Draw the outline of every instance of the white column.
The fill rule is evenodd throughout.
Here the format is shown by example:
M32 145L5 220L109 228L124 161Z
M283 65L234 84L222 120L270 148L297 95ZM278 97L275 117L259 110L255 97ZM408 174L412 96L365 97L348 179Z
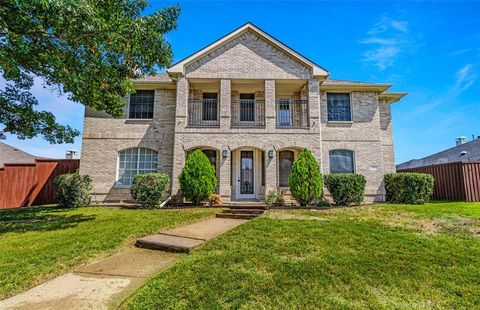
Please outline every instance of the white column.
M189 90L188 80L184 77L179 77L177 81L176 100L175 128L174 139L174 150L171 185L171 190L172 194L177 195L180 188L179 185L178 177L182 170L185 162L185 152L183 148L183 132L187 125L187 113Z

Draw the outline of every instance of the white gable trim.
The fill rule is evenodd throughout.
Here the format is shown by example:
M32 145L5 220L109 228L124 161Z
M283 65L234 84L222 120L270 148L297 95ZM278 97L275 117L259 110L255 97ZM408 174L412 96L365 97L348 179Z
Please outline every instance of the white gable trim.
M167 74L176 75L180 74L185 75L185 66L197 60L226 43L236 38L247 31L252 31L275 46L294 58L311 68L313 76L326 78L330 73L324 69L303 56L282 43L260 29L250 23L248 23L234 31L211 44L201 50L182 60L175 64L167 70Z

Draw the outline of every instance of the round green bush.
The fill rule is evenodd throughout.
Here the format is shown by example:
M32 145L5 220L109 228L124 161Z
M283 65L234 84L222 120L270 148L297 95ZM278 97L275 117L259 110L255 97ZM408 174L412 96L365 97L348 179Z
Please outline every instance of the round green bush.
M155 207L160 205L166 197L168 187L170 180L167 174L161 173L148 173L144 174L137 174L134 179L134 181L130 189L131 194L134 200L138 203L145 207Z
M391 173L385 175L384 179L386 192L386 201L394 203L417 204L423 204L429 200L433 193L434 184L435 180L433 176L429 174L419 173Z
M327 187L336 205L348 206L353 204L357 205L362 203L364 198L364 193L366 184L366 180L364 176L359 174L351 173L342 173L338 174L334 174L326 175L325 178L326 187Z
M200 150L196 150L188 156L182 171L179 177L180 189L183 196L188 200L196 204L207 199L209 195L214 193L217 185L217 180L214 167L210 162L207 156Z
M306 206L316 199L322 196L323 187L322 182L322 176L320 171L320 167L309 149L304 149L300 154L297 160L293 164L288 180L289 187L291 194L301 206Z
M91 201L91 196L90 192L92 188L91 184L91 180L90 176L86 175L80 175L78 171L77 172L64 174L55 177L54 182L54 186L55 198L57 202L60 206L68 208L88 206Z

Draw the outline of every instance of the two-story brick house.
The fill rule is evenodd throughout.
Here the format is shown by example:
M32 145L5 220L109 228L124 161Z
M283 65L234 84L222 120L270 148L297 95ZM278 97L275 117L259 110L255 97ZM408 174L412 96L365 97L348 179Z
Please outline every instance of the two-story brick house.
M354 172L362 174L367 178L366 202L384 200L383 174L395 171L390 104L399 100L405 93L385 92L392 84L367 83L328 79L329 72L250 23L243 26L169 68L165 73L133 81L137 92L126 99L125 118L113 118L105 113L87 109L85 113L81 166L80 172L92 176L96 201L114 201L129 198L128 188L135 174L154 171L164 172L171 176L172 194L179 190L178 178L188 153L196 149L202 149L215 166L218 180L218 190L224 200L262 199L270 190L287 188L289 171L300 150L308 147L320 163L323 173Z

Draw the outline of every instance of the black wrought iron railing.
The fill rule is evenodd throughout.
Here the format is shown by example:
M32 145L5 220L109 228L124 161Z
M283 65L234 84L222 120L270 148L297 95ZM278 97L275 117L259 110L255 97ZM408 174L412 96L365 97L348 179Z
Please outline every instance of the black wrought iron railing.
M308 128L309 126L308 100L279 99L278 99L276 101L277 127L284 128Z
M188 99L188 126L197 126L214 127L220 125L219 116L219 109L220 101L217 99Z
M265 100L243 99L238 100L232 100L231 105L231 123L232 127L260 127L265 126Z

